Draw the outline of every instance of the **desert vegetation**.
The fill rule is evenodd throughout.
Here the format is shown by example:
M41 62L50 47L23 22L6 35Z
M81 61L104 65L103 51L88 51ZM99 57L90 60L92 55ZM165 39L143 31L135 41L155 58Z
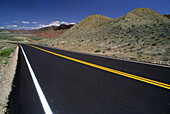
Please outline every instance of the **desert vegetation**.
M1 87L0 92L3 93L0 97L0 110L6 111L5 107L7 102L7 97L10 91L10 87L13 77L15 70L17 58L17 51L15 51L16 45L11 44L6 42L29 43L43 45L58 48L82 52L95 54L107 56L115 58L121 58L131 60L147 62L153 63L157 64L170 65L170 22L169 15L164 16L150 9L146 8L138 8L123 16L116 19L109 18L102 15L93 15L89 16L81 21L75 25L62 25L58 27L53 26L36 30L0 30L0 85ZM10 61L11 54L14 50L16 58ZM13 67L13 75L11 72Z
M0 113L1 113L6 110L6 104L8 100L8 95L11 89L10 90L11 86L9 85L11 85L15 69L16 66L12 66L15 65L16 65L16 60L17 62L16 58L17 54L15 50L15 56L14 58L12 54L13 52L14 54L14 50L16 47L15 45L7 43L0 43L0 87L1 85L0 94L1 92L0 97ZM14 59L15 58L15 61Z
M15 47L14 45L6 43L0 43L0 67L1 67L9 62L8 61L8 60L10 57L11 52L13 52Z
M141 61L151 62L154 63L170 65L170 59L169 61L170 53L170 19L150 9L146 8L138 8L117 19L113 19L106 17L102 15L92 15L84 19L70 29L68 30L58 37L45 43L40 41L40 44L45 44L54 47L71 50L87 52L110 56L111 57L116 57ZM100 50L100 52L98 51L95 50Z

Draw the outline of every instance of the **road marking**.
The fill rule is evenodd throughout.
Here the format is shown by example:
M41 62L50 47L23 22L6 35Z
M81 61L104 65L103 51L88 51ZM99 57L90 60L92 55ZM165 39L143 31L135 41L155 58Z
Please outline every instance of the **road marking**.
M26 61L28 67L31 74L31 76L33 80L35 86L39 97L44 110L46 114L53 114L51 109L48 103L42 90L35 75L31 66L24 51L24 50L20 44L20 46Z
M126 77L140 81L150 84L158 86L166 89L170 89L170 84L168 84L161 82L150 79L135 75L131 74L116 70L102 66L91 63L77 59L73 58L63 55L49 51L35 46L27 44L27 45L40 50L54 55L70 60L74 61L75 62L76 62L89 66L100 69L106 71L116 74Z
M133 60L135 61L131 60L124 59L118 58L114 58L107 56L94 54L90 53L82 52L78 52L69 50L69 51L68 50L58 49L56 50L59 50L68 52L73 52L74 53L88 55L98 57L107 58L108 59L119 60L127 62L140 63L140 64L149 65L161 67L170 68L170 66L169 66L158 64L154 63L156 64L152 63L147 63L143 61L137 61ZM42 46L45 47L53 49L55 49L47 46L46 46Z

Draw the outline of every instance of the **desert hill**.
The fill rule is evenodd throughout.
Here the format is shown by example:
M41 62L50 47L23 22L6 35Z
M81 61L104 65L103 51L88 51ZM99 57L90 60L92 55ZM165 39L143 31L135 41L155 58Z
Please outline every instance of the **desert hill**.
M100 50L105 55L115 56L129 58L138 59L145 61L145 60L153 62L154 61L162 61L166 60L166 62L170 60L170 19L153 10L146 8L138 8L133 10L125 15L121 17L116 19L112 19L101 15L92 15L84 19L70 29L65 32L54 40L50 41L51 45L67 49L75 49L80 50L82 49L90 51Z
M157 12L153 10L146 8L138 8L134 10L132 10L132 11L128 13L124 16L122 17L128 18L134 20L142 20L142 21L147 20L150 21L148 20L153 21L157 21L157 20L161 21L165 21L166 19L164 16Z

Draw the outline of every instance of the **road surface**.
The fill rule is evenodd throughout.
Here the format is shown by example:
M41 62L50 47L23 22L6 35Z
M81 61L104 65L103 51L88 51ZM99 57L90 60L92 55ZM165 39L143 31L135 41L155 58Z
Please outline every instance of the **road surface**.
M10 97L9 107L10 113L33 114L41 114L45 113L49 109L52 113L57 114L127 114L170 114L170 68L158 66L143 64L132 62L90 55L85 54L77 53L56 49L34 45L29 45L21 44L19 52L19 57L18 61L17 70L14 81L14 87ZM43 105L45 102L41 99L39 94L41 93L37 92L37 88L27 63L25 56L26 56L39 85L48 106Z

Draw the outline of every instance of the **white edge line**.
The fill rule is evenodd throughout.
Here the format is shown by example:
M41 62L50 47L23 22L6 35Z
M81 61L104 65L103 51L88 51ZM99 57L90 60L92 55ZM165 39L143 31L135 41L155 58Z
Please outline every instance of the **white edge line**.
M20 46L22 51L25 58L27 64L30 72L31 74L31 76L33 80L35 86L39 97L44 110L46 114L53 114L51 109L48 103L42 90L38 82L38 80L37 80L32 68L30 64L24 51L24 50L20 44Z

